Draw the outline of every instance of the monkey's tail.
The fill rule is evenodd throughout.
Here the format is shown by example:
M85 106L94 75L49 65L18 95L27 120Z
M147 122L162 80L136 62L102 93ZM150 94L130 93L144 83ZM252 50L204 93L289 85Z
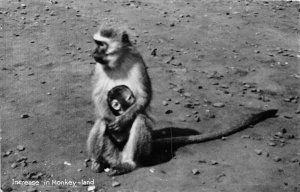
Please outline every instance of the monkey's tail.
M235 133L245 129L248 127L264 120L271 117L274 117L278 111L278 109L269 109L261 111L252 113L243 118L242 120L235 125L226 129L210 133L202 134L201 135L183 136L169 138L165 138L154 140L154 144L179 144L177 145L189 144L198 143L207 141L221 138Z

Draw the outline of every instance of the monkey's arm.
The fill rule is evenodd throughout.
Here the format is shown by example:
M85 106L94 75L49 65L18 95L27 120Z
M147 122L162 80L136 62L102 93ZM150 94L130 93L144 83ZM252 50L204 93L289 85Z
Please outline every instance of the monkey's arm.
M266 119L267 118L274 117L276 114L278 110L276 109L267 109L269 110L264 110L257 112L252 113L244 117L235 125L226 129L222 129L222 130L210 133L202 134L203 135L183 136L179 137L167 138L158 139L153 141L153 144L157 144L161 145L168 144L175 144L180 145L198 143L207 141L221 138L232 134L242 130L245 129L251 125L254 125Z

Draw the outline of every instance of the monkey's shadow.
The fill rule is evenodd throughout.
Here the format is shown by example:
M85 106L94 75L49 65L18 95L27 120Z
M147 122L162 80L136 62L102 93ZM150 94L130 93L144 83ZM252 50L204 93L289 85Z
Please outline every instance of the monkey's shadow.
M143 163L144 161L143 166L151 166L163 163L168 161L172 159L175 155L176 150L180 147L184 146L186 144L167 143L161 144L163 143L154 143L152 147L152 151L151 158L147 158L146 160L142 161ZM153 138L154 140L159 139L177 137L184 136L197 135L202 134L192 129L184 128L171 127L167 127L158 130L154 130L153 133Z

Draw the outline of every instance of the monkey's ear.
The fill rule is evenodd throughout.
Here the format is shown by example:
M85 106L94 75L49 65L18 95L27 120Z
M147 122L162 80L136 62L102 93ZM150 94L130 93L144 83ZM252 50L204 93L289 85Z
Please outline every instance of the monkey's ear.
M130 44L129 36L125 30L122 34L122 43Z

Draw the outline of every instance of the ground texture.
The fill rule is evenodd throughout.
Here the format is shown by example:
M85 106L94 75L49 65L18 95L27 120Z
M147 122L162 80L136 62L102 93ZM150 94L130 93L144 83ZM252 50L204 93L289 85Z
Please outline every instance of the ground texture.
M251 1L149 0L145 1L89 0L83 1L61 0L56 1L24 0L0 0L0 85L1 133L1 187L3 191L88 191L88 186L77 183L75 187L55 184L54 181L93 181L97 191L150 191L257 192L265 192L300 191L299 94L300 67L299 62L299 15L300 7L298 2L276 1ZM239 120L240 116L251 112L252 108L270 107L279 109L277 117L268 119L246 130L223 139L197 144L184 146L172 151L172 157L148 167L142 167L128 174L112 178L103 173L92 173L83 161L87 158L85 147L87 135L94 121L90 79L95 63L90 54L94 47L92 35L101 24L113 24L127 27L132 40L144 57L153 85L152 113L156 118L156 130L173 127L191 129L201 133L211 132L234 124ZM26 186L12 181L26 181L39 182L39 186ZM51 183L45 185L45 180Z

